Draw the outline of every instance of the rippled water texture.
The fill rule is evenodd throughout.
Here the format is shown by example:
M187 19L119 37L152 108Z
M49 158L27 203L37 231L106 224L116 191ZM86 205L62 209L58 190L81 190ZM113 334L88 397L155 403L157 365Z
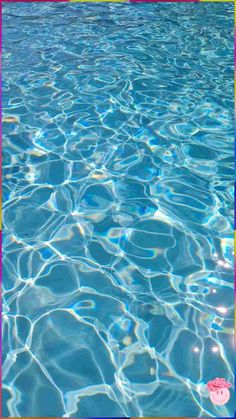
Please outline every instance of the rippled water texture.
M211 403L206 386L207 381L220 376L233 383L233 228L232 223L233 169L233 4L106 4L8 4L4 5L3 25L4 138L3 149L4 174L4 270L3 408L5 416L157 416L162 417L233 416L233 396L226 406L217 407Z

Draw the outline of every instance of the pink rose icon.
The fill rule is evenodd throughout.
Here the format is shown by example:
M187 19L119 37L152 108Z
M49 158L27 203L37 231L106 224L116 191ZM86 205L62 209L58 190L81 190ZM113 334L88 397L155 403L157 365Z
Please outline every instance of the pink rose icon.
M207 385L208 390L210 393L210 398L213 404L218 405L224 405L228 402L230 398L230 394L229 389L232 385L223 378L215 378L215 379L208 382Z

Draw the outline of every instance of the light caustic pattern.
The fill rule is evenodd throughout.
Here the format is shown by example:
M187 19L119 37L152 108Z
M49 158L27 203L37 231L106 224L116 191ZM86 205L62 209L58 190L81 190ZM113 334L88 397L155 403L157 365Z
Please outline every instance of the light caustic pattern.
M4 257L3 264L3 415L8 416L135 416L184 417L233 416L233 396L225 406L213 406L205 384L216 377L222 377L232 383L233 355L233 198L233 4L206 3L158 4L6 3L3 7L3 161L4 165L3 242Z

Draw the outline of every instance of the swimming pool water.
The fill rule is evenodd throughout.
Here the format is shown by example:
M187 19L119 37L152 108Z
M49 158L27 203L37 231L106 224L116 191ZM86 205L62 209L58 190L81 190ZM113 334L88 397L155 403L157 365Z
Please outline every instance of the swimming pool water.
M6 3L3 7L3 219L3 416L56 416L60 417L113 416L186 417L233 416L233 389L228 405L213 406L205 384L216 377L222 377L233 383L233 76L233 4L176 4L172 3L126 4Z

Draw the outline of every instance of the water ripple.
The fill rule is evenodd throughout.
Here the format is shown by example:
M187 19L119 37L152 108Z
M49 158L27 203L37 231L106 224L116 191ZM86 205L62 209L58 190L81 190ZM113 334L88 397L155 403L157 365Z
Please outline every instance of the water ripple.
M102 416L171 417L174 411L176 417L233 416L233 401L222 407L213 406L206 390L207 381L218 376L233 381L233 52L233 5L202 3L97 4L7 3L3 5L3 175L4 260L3 265L3 416L79 417Z

